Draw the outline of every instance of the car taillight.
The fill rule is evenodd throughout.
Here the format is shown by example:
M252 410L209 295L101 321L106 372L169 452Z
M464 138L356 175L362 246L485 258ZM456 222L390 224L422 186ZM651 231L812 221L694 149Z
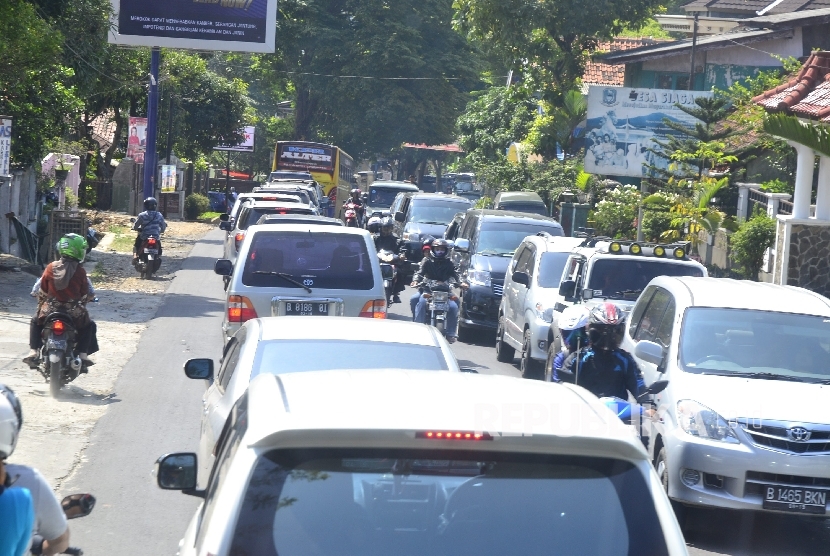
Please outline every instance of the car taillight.
M245 236L245 232L239 232L235 234L235 248L238 250L242 241L244 240Z
M55 335L61 335L64 333L65 329L65 324L63 321L57 320L52 322L52 330Z
M490 434L483 432L453 431L420 431L415 434L416 438L436 439L455 440L470 440L474 441L479 440L492 440L493 438Z
M386 319L386 301L382 299L378 300L367 301L359 314L359 317L383 319Z
M228 299L228 322L234 323L238 323L257 318L257 315L252 303L247 297L235 295L231 295Z

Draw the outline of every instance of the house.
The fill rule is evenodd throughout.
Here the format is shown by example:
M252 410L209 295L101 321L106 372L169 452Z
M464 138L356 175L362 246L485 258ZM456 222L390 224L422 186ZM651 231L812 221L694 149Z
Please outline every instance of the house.
M587 94L589 85L624 86L625 70L624 65L615 65L606 63L600 60L590 60L586 65L582 78L582 93ZM602 41L597 46L597 50L604 52L619 52L656 44L666 41L650 38L638 38L618 37L608 41Z
M732 4L770 10L765 15L742 18L739 26L726 33L698 36L696 42L692 38L648 45L628 50L613 51L593 57L596 62L624 67L624 87L688 90L689 76L694 67L693 90L724 89L761 71L782 68L781 58L806 58L815 49L830 50L830 7L826 8L772 14L783 4L796 4L796 0L779 0L779 5L770 8L770 2L740 1L733 0ZM708 4L720 4L725 11L725 0L696 0L688 5L708 9ZM829 5L830 0L821 0ZM692 50L695 58L692 64ZM717 14L722 12L708 11Z

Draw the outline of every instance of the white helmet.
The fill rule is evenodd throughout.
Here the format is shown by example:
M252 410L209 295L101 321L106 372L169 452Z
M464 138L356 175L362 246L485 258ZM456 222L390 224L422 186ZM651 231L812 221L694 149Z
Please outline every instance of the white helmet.
M579 304L567 307L562 313L558 321L559 328L562 330L573 330L585 327L588 323L590 311L583 305Z
M6 459L13 454L23 422L22 411L18 398L10 388L0 383L0 460Z

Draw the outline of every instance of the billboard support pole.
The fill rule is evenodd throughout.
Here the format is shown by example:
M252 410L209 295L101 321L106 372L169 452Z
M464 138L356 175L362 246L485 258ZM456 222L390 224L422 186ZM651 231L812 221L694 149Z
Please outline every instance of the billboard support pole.
M694 89L695 57L695 53L698 34L698 22L699 14L697 11L694 16L693 29L693 33L691 51L691 65L689 79L688 90L693 91Z
M154 180L156 168L156 147L157 125L158 95L158 80L160 60L160 47L153 47L151 53L150 82L148 98L147 123L147 137L144 163L143 190L144 198L150 197L154 196Z

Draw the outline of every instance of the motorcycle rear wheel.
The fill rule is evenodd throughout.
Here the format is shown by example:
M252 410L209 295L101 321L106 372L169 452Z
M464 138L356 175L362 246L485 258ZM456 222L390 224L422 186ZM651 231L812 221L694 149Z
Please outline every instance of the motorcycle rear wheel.
M62 364L63 354L60 354L60 361L56 362L52 362L51 360L47 360L47 364L49 365L49 377L50 393L53 398L59 397L58 396L62 386Z

